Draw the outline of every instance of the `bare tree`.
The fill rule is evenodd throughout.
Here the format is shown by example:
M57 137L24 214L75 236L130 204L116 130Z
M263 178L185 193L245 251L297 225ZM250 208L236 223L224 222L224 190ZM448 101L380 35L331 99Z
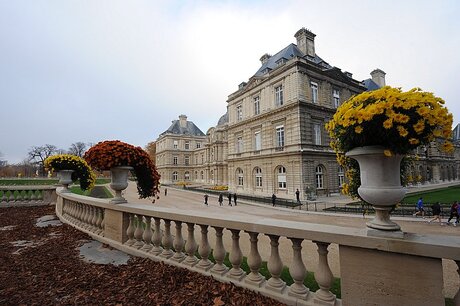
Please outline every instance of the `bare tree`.
M154 164L156 164L156 143L157 142L153 141L147 144L144 149L149 155Z
M7 161L3 159L3 154L0 150L0 167L3 167L7 165Z
M28 153L28 157L30 162L36 164L38 167L40 171L42 176L46 175L44 167L44 161L50 156L54 154L57 150L56 146L47 144L43 146L35 146L30 149Z
M80 157L84 157L83 156L86 150L86 144L82 142L75 142L77 143L72 143L68 151L69 153Z

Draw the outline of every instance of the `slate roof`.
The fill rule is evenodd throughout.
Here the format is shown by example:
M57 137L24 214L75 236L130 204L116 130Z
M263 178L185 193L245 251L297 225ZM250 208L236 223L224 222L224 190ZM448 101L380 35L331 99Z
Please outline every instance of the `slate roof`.
M371 79L367 79L363 81L362 80L362 84L367 88L367 91L372 91L380 88L381 87L377 84Z
M197 136L205 136L205 135L193 122L189 121L186 122L186 127L181 127L180 125L180 121L178 120L173 120L171 125L167 130L160 134L160 136L161 136L165 134L188 135Z
M283 58L287 61L296 56L303 58L308 58L306 59L316 64L321 64L324 68L328 69L333 68L321 58L315 54L315 57L306 56L295 44L292 43L274 55L269 58L266 63L263 64L255 74L254 76L261 76L265 74L265 69L273 70L278 66L277 62Z

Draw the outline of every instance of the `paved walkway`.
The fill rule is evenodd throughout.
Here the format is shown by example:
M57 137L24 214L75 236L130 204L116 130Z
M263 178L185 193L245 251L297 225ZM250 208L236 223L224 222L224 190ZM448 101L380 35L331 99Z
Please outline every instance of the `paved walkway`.
M125 198L130 202L141 203L149 203L154 206L174 207L178 209L194 209L209 210L232 216L245 215L251 215L263 217L267 216L271 218L321 224L329 224L341 226L364 228L366 223L372 216L364 218L360 215L336 214L306 211L287 208L275 207L265 204L261 204L244 201L238 201L238 206L228 206L228 199L224 197L224 205L219 207L217 196L209 195L208 206L204 205L203 193L169 187L167 196L164 196L164 187L162 187L160 198L155 200L154 205L150 199L139 199L135 183L131 182L124 193ZM426 219L411 217L395 217L391 218L400 225L403 231L424 234L451 235L455 236L460 235L460 227L444 226L438 224L427 224ZM456 271L456 264L450 260L443 260L445 290L446 296L453 297L460 285L459 277ZM315 271L318 265L317 259L316 245L309 241L304 241L302 253L308 270ZM334 276L340 276L338 249L337 245L331 245L329 249L330 253L329 262ZM292 251L290 242L285 238L280 240L280 251L284 266L291 263ZM268 238L260 235L260 250L263 260L268 260L270 251ZM246 233L242 233L240 241L243 254L249 254L249 240ZM228 234L224 235L226 251L231 249L231 242ZM215 242L213 232L210 232L209 239L212 246ZM326 197L332 200L337 200L332 197Z

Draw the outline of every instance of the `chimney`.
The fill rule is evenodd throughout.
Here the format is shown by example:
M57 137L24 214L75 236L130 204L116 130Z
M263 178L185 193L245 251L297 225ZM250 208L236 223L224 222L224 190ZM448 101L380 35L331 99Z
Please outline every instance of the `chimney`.
M180 115L179 117L180 127L185 128L187 127L187 116L185 115Z
M315 52L314 39L316 35L307 29L306 28L302 28L296 32L294 36L297 40L297 47L306 55L313 57L315 56Z
M385 77L386 73L383 71L379 69L375 69L370 73L373 81L380 87L384 87L386 85L385 81Z
M260 60L263 66L265 63L266 63L271 56L272 55L270 55L266 53L260 58Z

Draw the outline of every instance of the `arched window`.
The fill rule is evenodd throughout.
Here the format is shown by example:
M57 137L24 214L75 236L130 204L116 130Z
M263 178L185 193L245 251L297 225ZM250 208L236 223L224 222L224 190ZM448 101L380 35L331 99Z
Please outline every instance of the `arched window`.
M210 172L211 180L214 180L214 172L212 169Z
M196 170L194 174L194 179L197 180L198 178L198 173Z
M338 182L340 188L344 183L344 168L341 166L339 166L338 169Z
M278 188L282 189L286 189L287 188L286 171L285 167L281 166L278 167L277 176Z
M201 171L201 180L204 180L204 173L205 172Z
M173 181L177 181L178 179L178 174L176 171L172 173L172 177Z
M190 179L190 174L187 170L184 175L184 180L189 181Z
M237 183L238 186L243 186L244 181L243 170L240 168L239 167L236 171Z
M257 166L254 170L255 180L255 187L262 187L262 170L258 167Z
M324 188L324 177L323 168L320 164L319 166L317 166L315 170L316 186L317 189L321 189Z

